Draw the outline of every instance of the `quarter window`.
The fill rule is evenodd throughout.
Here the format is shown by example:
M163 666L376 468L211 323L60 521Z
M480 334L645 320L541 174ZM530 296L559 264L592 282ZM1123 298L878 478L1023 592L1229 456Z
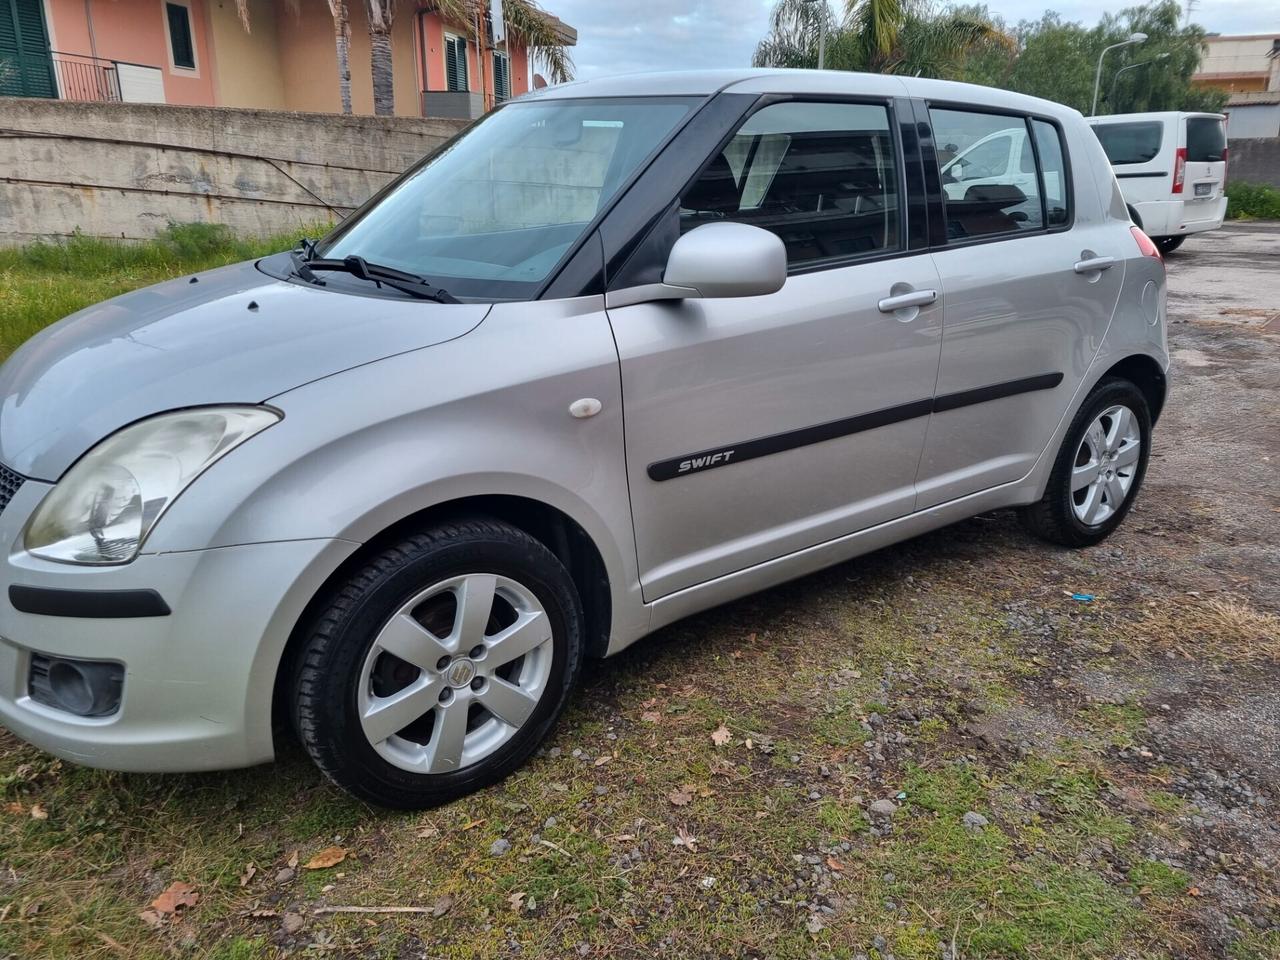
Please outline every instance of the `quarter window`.
M935 141L938 146L948 240L957 241L992 235L1013 234L1042 228L1044 224L1039 182L1029 141L1027 122L1021 117L954 110L934 109L930 113Z
M1150 162L1158 156L1161 150L1164 124L1158 121L1141 121L1143 122L1100 123L1093 125L1093 130L1112 165L1138 164Z
M1067 173L1063 146L1059 130L1052 124L1042 120L1034 119L1031 124L1041 168L1047 223L1051 228L1068 224L1071 220L1067 187Z
M768 106L752 115L681 198L681 232L686 232L704 223L729 220L761 227L777 234L786 247L790 268L898 249L900 245L900 214L897 167L887 108L861 104L787 102Z

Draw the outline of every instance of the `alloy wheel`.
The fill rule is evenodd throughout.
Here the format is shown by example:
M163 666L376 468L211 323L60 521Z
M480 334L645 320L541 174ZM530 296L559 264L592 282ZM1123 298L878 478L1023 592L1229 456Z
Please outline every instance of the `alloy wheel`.
M1086 431L1077 452L1071 477L1071 491L1072 507L1076 518L1086 525L1095 526L1104 522L1120 509L1132 486L1140 463L1141 439L1137 416L1125 405L1114 405L1101 412Z
M446 774L480 762L507 743L534 713L551 676L553 652L551 624L545 609L529 589L513 579L489 573L470 573L433 584L404 603L381 628L365 658L359 682L357 703L362 731L377 753L395 766L415 773Z

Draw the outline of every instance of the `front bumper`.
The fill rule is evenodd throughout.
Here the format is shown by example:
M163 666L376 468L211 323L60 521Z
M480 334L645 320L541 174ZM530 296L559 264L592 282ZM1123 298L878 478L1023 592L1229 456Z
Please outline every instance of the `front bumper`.
M81 567L38 560L20 549L20 529L49 486L29 480L0 516L0 544L11 549L0 565L0 723L24 740L68 760L95 767L133 771L196 771L244 766L272 759L272 700L277 669L287 640L303 611L330 572L358 546L342 540L305 540L251 544L188 552L143 555L125 566ZM32 654L122 662L126 670L120 708L110 716L86 719L33 701L28 688ZM13 584L64 590L109 591L156 590L173 611L167 616L94 618L18 612L8 598Z

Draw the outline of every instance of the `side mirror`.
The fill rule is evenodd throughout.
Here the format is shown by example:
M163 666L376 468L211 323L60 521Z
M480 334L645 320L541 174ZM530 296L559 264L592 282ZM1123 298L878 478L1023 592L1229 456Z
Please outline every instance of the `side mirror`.
M639 286L611 292L607 295L607 307L617 307L650 301L692 298L731 298L767 295L781 290L786 280L787 267L785 246L776 235L761 228L734 222L705 223L680 237L672 247L661 283Z

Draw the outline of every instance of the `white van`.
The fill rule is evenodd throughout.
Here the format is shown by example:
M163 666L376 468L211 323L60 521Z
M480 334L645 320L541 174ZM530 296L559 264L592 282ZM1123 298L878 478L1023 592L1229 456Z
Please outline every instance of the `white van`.
M1177 248L1189 234L1220 228L1228 205L1224 191L1227 171L1227 146L1224 115L1211 113L1153 112L1087 118L1114 168L1125 198L1140 218L1139 224L1165 254Z

